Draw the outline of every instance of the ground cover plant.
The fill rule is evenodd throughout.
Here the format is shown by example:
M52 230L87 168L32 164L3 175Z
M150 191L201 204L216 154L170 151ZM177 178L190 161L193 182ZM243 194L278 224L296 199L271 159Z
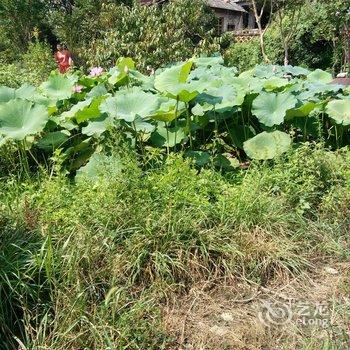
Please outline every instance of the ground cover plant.
M161 69L149 76L137 72L133 59L123 58L108 72L97 66L87 75L79 71L65 75L53 74L38 87L26 84L18 88L0 86L0 349L40 350L84 349L346 349L350 345L349 262L350 154L348 148L349 88L330 84L332 76L322 70L311 71L300 67L264 65L239 74L235 68L224 66L221 56L196 58ZM259 309L266 298L289 298L316 302L327 300L331 313L322 329L316 324L305 326L294 320L281 326L259 322Z
M328 151L321 146L305 145L273 161L275 165L254 161L249 170L238 170L234 173L221 173L213 168L198 172L189 159L185 160L179 155L170 155L165 163L155 160L152 169L142 170L132 153L113 150L114 160L100 166L97 178L81 178L74 184L66 177L42 173L31 180L20 181L13 176L2 180L0 186L1 258L1 349L44 349L175 349L186 347L213 349L221 348L234 349L276 349L276 345L288 349L343 349L349 344L348 327L350 310L347 280L350 254L349 237L349 154L348 150ZM326 298L325 288L335 287L327 292L332 312L330 323L319 331L318 326L304 327L291 322L284 327L264 326L258 322L256 305L260 300L255 293L285 293L292 280L304 288L309 282L314 284L308 291L293 296L300 298L307 296L309 302ZM246 313L234 313L237 323L222 321L220 314L234 312L231 302ZM237 304L237 300L252 299L254 303L245 302ZM201 310L204 302L208 311Z

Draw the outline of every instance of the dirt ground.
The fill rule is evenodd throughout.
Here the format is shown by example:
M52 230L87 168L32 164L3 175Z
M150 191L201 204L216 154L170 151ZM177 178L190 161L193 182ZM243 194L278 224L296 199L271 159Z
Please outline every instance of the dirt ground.
M262 287L243 279L230 281L217 280L197 285L184 297L173 301L164 308L164 315L167 331L174 336L173 349L190 350L245 349L249 350L266 349L323 349L350 349L350 264L338 264L322 265L307 274L295 277L281 275L276 278L273 284Z

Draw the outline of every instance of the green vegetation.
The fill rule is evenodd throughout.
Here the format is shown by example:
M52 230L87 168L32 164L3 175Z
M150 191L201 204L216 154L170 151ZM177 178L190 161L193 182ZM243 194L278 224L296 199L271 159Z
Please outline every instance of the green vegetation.
M0 11L0 350L169 350L266 349L341 350L350 348L350 305L349 301L350 231L350 87L333 84L332 72L347 71L349 47L344 30L349 23L347 3L340 1L313 0L313 12L305 1L265 0L268 28L261 41L238 43L228 34L217 37L215 16L202 0L180 0L153 6L140 6L129 0L1 0ZM291 305L292 318L284 322L284 309L272 304L270 319L261 319L264 304L278 302L315 305L319 313L309 324L303 324ZM64 75L55 71L52 49L59 41L66 41L73 53L75 67ZM320 314L320 303L326 302L328 314Z
M102 149L108 147L108 140L117 133L121 144L125 142L141 156L145 157L150 150L159 148L158 152L183 151L185 155L195 159L198 166L214 164L218 167L228 169L236 167L248 157L255 159L272 159L287 151L293 142L310 141L325 142L326 146L337 148L348 145L349 111L349 90L343 86L329 84L332 79L330 74L320 70L311 72L301 67L258 66L237 76L235 67L225 67L220 56L196 58L158 71L154 76L146 76L137 71L133 59L125 58L118 61L117 66L105 73L102 68L94 68L88 76L78 73L66 76L53 75L38 88L26 84L17 89L0 87L0 150L10 162L9 169L21 164L23 173L28 174L33 167L44 166L50 170L58 166L72 174L88 161L93 153L91 162L79 171L87 171L97 163Z
M13 88L17 88L26 83L36 85L38 85L48 78L49 75L56 67L50 47L36 39L37 40L29 44L29 48L25 53L20 55L18 60L13 63L7 63L0 58L1 67L0 72L0 86L7 86Z
M350 253L348 232L349 228L350 180L349 151L332 152L310 145L306 145L274 162L274 167L266 164L253 163L249 170L223 175L211 169L198 172L188 162L177 156L171 156L164 163L157 157L148 160L154 165L151 170L141 171L134 158L127 153L115 150L112 155L118 159L100 168L97 182L82 178L74 184L62 177L53 177L43 173L31 181L20 182L13 176L1 182L0 196L1 244L1 291L3 303L0 311L2 348L10 349L16 335L27 349L154 349L175 347L180 340L165 327L165 306L175 298L182 298L197 282L242 277L247 281L265 286L279 279L281 274L297 276L302 272L311 273L319 264L349 262ZM336 339L324 338L336 347L344 341L345 335ZM122 168L118 173L112 173L111 168Z
M145 76L136 70L130 58L119 59L117 66L106 72L96 66L88 76L79 72L68 76L54 74L37 88L27 84L16 89L0 87L1 183L0 187L1 285L1 347L7 350L19 345L24 349L143 349L176 348L184 344L184 339L168 325L167 305L181 299L198 283L210 283L219 277L232 282L235 278L243 279L246 285L266 286L280 280L280 275L297 277L311 272L315 266L349 262L350 252L348 235L349 223L350 184L349 151L341 146L348 145L349 91L342 86L330 85L331 75L321 70L311 72L301 67L259 66L238 76L235 68L224 67L221 56L197 58L157 71L155 76ZM334 341L328 335L321 340L339 346L349 339L344 335ZM340 316L349 317L346 309L338 311ZM347 326L346 322L336 328L342 333ZM298 344L307 341L303 332ZM223 338L232 348L238 346Z

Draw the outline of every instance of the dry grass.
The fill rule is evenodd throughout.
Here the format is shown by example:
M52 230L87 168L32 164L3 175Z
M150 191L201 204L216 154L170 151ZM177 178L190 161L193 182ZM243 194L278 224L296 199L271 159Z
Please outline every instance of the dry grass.
M349 290L344 290L344 286L348 286L350 264L343 264L339 263L331 267L321 265L308 275L304 274L294 278L287 275L280 276L271 284L266 287L262 287L243 279L229 281L215 280L194 286L186 296L173 300L168 306L163 309L163 316L169 333L175 334L176 339L173 344L173 349L213 350L222 349L248 350L269 349L348 349L350 345L350 307ZM264 324L259 317L264 301L286 304L291 303L293 312L293 320L282 325ZM325 302L329 305L324 315L328 325L318 325L312 326L300 324L297 312L300 308L301 303L306 303L312 307Z

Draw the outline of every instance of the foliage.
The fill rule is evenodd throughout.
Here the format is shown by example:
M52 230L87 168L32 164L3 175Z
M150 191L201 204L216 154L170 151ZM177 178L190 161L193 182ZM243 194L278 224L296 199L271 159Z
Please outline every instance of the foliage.
M58 162L64 170L72 174L87 162L92 154L99 151L114 134L118 134L122 143L126 143L139 154L145 157L149 147L161 148L169 153L180 149L202 166L211 165L228 170L234 168L246 158L245 151L251 158L268 159L275 157L288 150L291 136L294 142L324 140L327 145L336 148L349 144L347 108L350 90L342 86L329 84L332 78L330 74L321 70L311 72L301 67L259 66L238 75L235 67L225 67L220 56L193 58L158 71L154 76L146 76L135 70L135 63L129 58L120 59L115 67L108 71L94 69L88 77L80 72L70 75L53 75L38 88L28 85L15 89L0 87L0 146L17 145L25 173L29 173L31 166L42 162L47 165ZM267 147L267 152L258 153L246 145L255 145Z
M335 73L342 70L347 71L347 67L346 58L349 54L350 50L349 45L349 38L345 35L344 30L349 24L349 5L343 1L336 1L332 2L319 0L315 1L311 4L307 2L283 1L274 2L274 19L271 23L264 36L266 54L271 62L275 64L283 64L283 41L276 17L276 11L283 8L282 20L285 37L285 42L289 48L289 58L290 64L295 65L305 66L311 69L318 68L328 70L332 69ZM259 45L258 40L245 43L232 43L225 53L225 57L229 63L238 67L240 71L252 68L253 64L258 64L262 62L262 57L258 51ZM294 12L294 20L291 19Z
M0 67L0 85L4 85L10 87L17 88L26 83L37 85L47 79L52 70L56 69L56 65L54 61L52 52L48 45L37 40L30 43L27 52L20 56L16 63L10 63L3 62Z
M22 56L22 63L23 67L26 71L31 72L35 75L35 79L28 80L27 82L37 85L48 78L49 74L56 68L56 64L53 58L53 54L51 48L47 43L39 41L37 37L33 42L29 43L28 49Z
M33 33L35 28L41 28L47 12L47 1L43 0L2 0L0 3L0 27L8 41L9 48L16 53L24 53L32 39Z
M249 41L242 43L235 43L231 44L229 48L225 52L225 61L230 65L237 67L240 72L246 70L251 69L258 64L262 63L262 56L260 50L260 45L258 39L253 39Z
M101 65L107 67L114 63L119 56L131 56L137 60L142 71L146 71L147 66L158 67L167 63L185 59L191 57L194 52L211 52L219 50L219 45L214 42L214 34L216 26L216 18L202 0L191 1L187 0L180 0L161 6L145 6L135 5L131 7L110 3L102 5L99 11L93 16L86 16L86 10L82 21L74 19L69 25L63 23L61 27L56 30L59 36L66 41L76 54L89 65Z
M348 43L349 39L343 35L344 28L349 27L349 13L350 9L348 3L343 1L325 1L320 0L312 2L313 5L305 4L302 9L299 29L296 37L291 46L291 60L292 64L296 64L305 65L311 68L323 68L321 69L332 68L336 71L349 69L346 65L346 51L349 52Z
M263 59L258 38L252 38L251 40L242 43L238 42L233 42L224 52L225 61L229 65L237 67L240 72L254 68L254 66L262 63ZM272 22L264 35L265 49L267 56L272 64L283 64L283 48L281 44L281 39L276 26L276 23ZM299 59L294 59L293 61L293 65L303 65L299 63ZM291 57L292 60L294 56Z
M0 346L5 349L18 348L16 336L26 348L59 350L86 347L93 349L148 349L171 348L176 336L166 326L168 319L167 308L172 299L181 299L187 291L204 282L241 278L262 286L273 284L281 274L296 277L309 271L316 255L327 266L337 262L349 264L350 153L346 150L331 152L320 146L305 145L275 161L274 167L258 162L253 163L249 170L239 172L232 177L210 169L199 172L180 156L174 154L163 163L154 156L155 165L146 171L141 170L133 156L116 147L111 152L111 158L102 163L100 158L98 180L81 179L77 182L43 173L33 181L18 181L11 177L0 182L0 262L0 289L2 300L0 311ZM111 172L114 167L120 170Z

